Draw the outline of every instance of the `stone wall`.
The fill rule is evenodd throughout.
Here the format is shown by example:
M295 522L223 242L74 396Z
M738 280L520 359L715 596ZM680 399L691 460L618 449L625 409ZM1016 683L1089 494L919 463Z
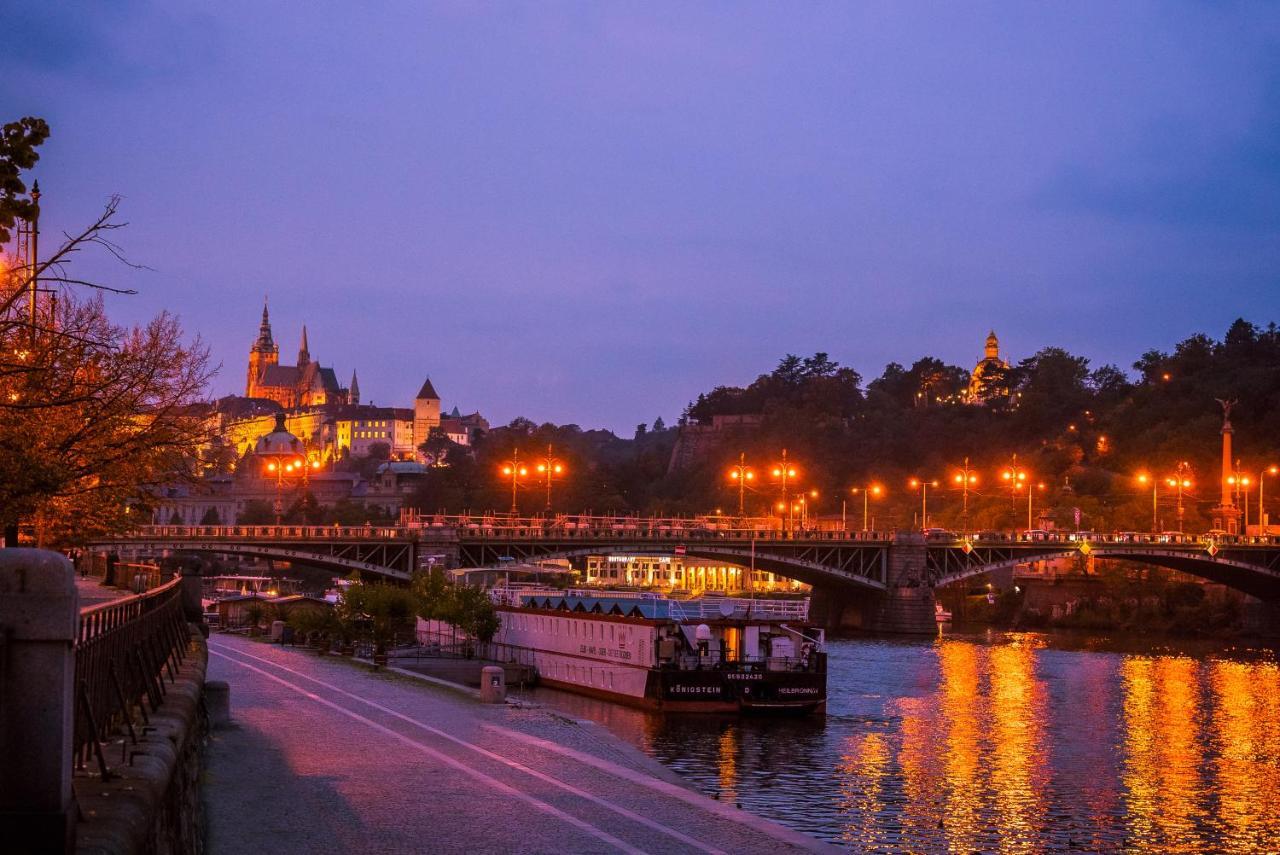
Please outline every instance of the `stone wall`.
M167 694L158 711L150 713L150 725L145 728L137 720L138 744L125 740L104 747L113 777L104 783L99 776L96 763L91 762L75 776L73 786L81 820L76 825L76 852L98 855L202 853L204 849L204 827L199 789L203 766L203 749L208 731L208 717L201 701L208 656L203 635L193 626L190 651L173 684L165 677Z

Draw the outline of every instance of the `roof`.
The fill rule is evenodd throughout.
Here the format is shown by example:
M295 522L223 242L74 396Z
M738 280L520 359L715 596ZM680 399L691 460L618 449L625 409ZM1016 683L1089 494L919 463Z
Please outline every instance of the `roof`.
M292 594L278 597L271 599L270 602L277 605L291 604L303 601L307 601L321 605L331 606L335 605L324 598L303 594Z
M430 399L439 400L439 396L433 386L429 376L425 380L415 399Z
M259 380L261 385L269 386L296 387L300 379L300 373L297 367L276 364L265 366Z
M388 471L398 475L417 474L424 474L428 471L428 467L424 464L413 461L389 461L379 466L376 471L378 475Z

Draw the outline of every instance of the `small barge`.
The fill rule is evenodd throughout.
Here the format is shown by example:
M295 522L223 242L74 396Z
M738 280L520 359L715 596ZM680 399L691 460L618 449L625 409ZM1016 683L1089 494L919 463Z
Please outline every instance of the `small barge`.
M493 641L519 649L536 669L540 683L556 688L668 712L807 714L826 710L826 657L823 631L808 624L808 599L704 597L689 600L673 599L657 593L537 588L497 588L493 593L502 625Z

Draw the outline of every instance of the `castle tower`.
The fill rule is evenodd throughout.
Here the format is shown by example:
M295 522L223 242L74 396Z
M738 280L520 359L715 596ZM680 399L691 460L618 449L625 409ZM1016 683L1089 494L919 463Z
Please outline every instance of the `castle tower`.
M266 300L264 305L258 338L250 350L248 365L246 391L246 397L259 397L258 390L259 382L263 372L267 366L278 364L279 350L273 339Z
M352 405L357 405L360 401L360 395L357 374L354 369L348 393L348 403Z
M413 444L415 449L426 441L432 429L439 426L441 421L441 401L428 376L414 400L414 410Z
M302 330L301 341L297 359L297 367L300 372L304 369L310 361L307 332L306 326L303 325Z

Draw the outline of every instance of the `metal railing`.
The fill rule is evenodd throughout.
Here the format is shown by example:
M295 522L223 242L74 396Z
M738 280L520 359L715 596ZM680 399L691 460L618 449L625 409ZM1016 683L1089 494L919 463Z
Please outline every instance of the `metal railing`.
M181 578L176 578L150 591L82 609L75 649L75 720L73 732L73 754L79 769L94 757L103 781L112 776L104 747L123 725L128 737L121 740L121 764L127 760L128 744L136 744L135 710L144 726L149 724L148 704L155 713L166 695L165 675L171 684L176 681L177 668L184 661L191 636L182 611Z

